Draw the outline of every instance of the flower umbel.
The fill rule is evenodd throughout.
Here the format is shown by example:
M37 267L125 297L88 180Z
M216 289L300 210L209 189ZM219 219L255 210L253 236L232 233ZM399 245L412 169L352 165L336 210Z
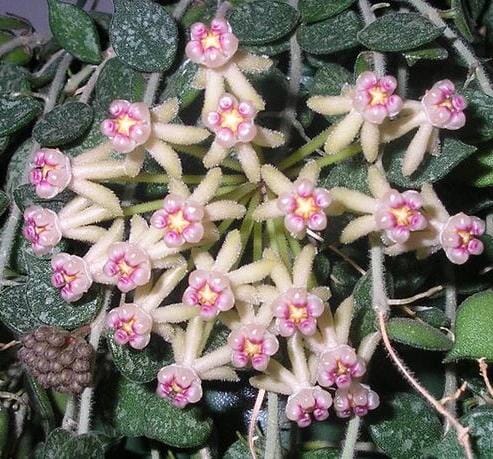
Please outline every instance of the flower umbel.
M122 345L128 344L135 349L142 349L146 347L150 340L151 332L153 321L149 314L135 304L125 304L111 310L107 317L107 326L114 330L114 338L117 344Z

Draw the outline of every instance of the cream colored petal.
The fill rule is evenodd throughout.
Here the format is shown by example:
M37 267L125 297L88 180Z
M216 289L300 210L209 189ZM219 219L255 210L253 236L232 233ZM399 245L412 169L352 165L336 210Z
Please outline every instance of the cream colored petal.
M240 144L236 147L238 159L247 178L251 183L258 183L261 177L260 168L260 162L258 156L256 152L249 142L245 144Z
M220 168L215 168L208 171L206 175L199 185L194 190L190 198L194 201L201 204L205 204L211 200L215 196L216 192L219 187L221 183L222 177L222 173Z
M412 130L418 127L421 123L425 121L424 115L421 113L414 113L409 116L400 116L395 120L387 121L382 124L381 131L381 143L388 143L394 140L403 136Z
M186 261L181 255L175 254L159 259L151 259L152 267L154 269L168 269L173 268L180 265L186 265Z
M179 102L177 98L169 98L159 105L151 109L153 120L159 122L163 123L167 123L174 119L178 115L179 107Z
M276 380L285 384L291 387L291 389L295 389L299 386L299 382L293 373L286 368L282 365L275 359L271 359L265 372L266 374L270 376Z
M71 228L63 231L63 236L68 239L91 243L95 243L105 235L106 231L104 228L97 226L93 225L83 226L84 227Z
M253 219L258 222L275 218L280 217L284 215L282 211L278 208L277 204L277 200L273 200L267 201L259 205L255 210L252 215Z
M284 292L293 286L291 276L286 267L282 262L277 262L273 267L270 276L280 293Z
M359 133L361 126L363 122L363 118L361 114L353 110L347 115L336 125L327 138L324 148L327 154L336 154L346 147L351 144L351 143Z
M377 166L370 166L368 169L368 184L371 192L374 197L378 199L382 198L391 188L385 176L383 171Z
M339 187L331 188L331 195L334 200L345 206L346 209L356 212L366 214L373 213L376 211L377 201L373 198L355 190Z
M193 249L192 252L192 257L194 264L197 269L209 271L213 269L214 264L214 260L212 256L208 252L199 250L200 249Z
M217 70L213 69L206 69L204 102L202 109L202 121L206 120L208 114L213 111L217 110L220 97L226 92L225 87L224 78L221 72Z
M279 196L283 193L290 192L293 187L292 183L283 173L273 166L269 164L262 166L261 173L263 179L267 185L273 192Z
M102 180L116 178L126 175L125 165L123 161L111 160L103 160L90 164L86 163L79 165L74 165L72 168L72 172L74 176L80 179L91 180Z
M62 232L66 229L79 227L82 226L94 224L102 221L110 219L112 215L111 211L104 207L97 205L92 205L71 216L70 215L70 219L60 219L59 224Z
M285 140L284 136L281 132L273 130L259 126L257 126L257 134L253 140L253 143L262 147L276 148L284 144Z
M176 331L175 327L169 324L165 323L160 323L154 322L153 324L152 331L156 334L157 334L167 342L170 343L172 342L175 336Z
M317 296L323 300L325 302L326 302L331 298L332 294L330 288L326 286L318 286L320 287L316 287L311 290L311 293Z
M221 367L212 369L201 373L200 376L202 380L224 381L235 382L239 382L240 379L235 371L231 368L226 366Z
M297 288L307 288L308 284L308 280L312 272L313 264L316 253L316 250L314 246L310 244L306 244L296 258L293 265L293 286Z
M136 242L142 249L146 250L162 240L165 233L163 229L159 229L152 226L149 226L148 230L141 234L140 238Z
M305 179L317 184L319 175L320 173L320 168L316 162L317 161L308 161L303 167L300 171L298 177L300 179Z
M345 244L350 243L377 230L375 218L373 215L364 215L366 216L359 217L349 223L344 229L340 237L340 241Z
M125 155L124 163L125 167L125 173L130 177L134 177L139 174L142 168L145 158L145 149L142 147L138 147L132 152Z
M210 221L216 221L230 219L238 219L244 216L246 212L246 207L234 201L225 200L221 200L208 204L205 208L207 216Z
M268 70L273 64L272 60L265 56L255 55L242 50L238 50L234 57L234 61L242 72L255 74L262 73Z
M270 306L271 304L280 294L279 290L275 287L271 285L264 284L257 286L257 293L261 302Z
M113 149L111 142L105 142L91 149L84 152L72 159L72 162L74 165L78 165L97 162L99 161L108 159Z
M200 375L211 370L216 368L221 367L226 364L230 363L231 355L231 349L228 345L224 345L205 355L201 357L196 359L193 363L193 367L196 372Z
M177 304L173 304L152 310L151 314L154 321L161 323L178 323L187 321L194 317L198 315L198 309L194 306L187 306L181 303Z
M159 306L171 293L186 275L187 271L187 266L179 266L169 270L162 274L154 285L150 293L146 297L141 306L145 311L151 311Z
M206 85L206 77L207 69L205 68L199 67L192 81L192 82L191 86L196 89L203 90L205 89Z
M211 168L220 165L223 161L228 155L231 149L221 146L215 139L208 150L203 159L203 163L206 168Z
M290 386L284 383L280 382L276 380L270 376L264 375L260 375L250 378L249 381L250 385L258 389L262 389L271 392L289 396L292 394L293 390Z
M187 186L183 181L181 177L177 178L171 178L168 185L168 192L171 194L175 194L184 198L188 198L190 196L190 192Z
M222 313L218 316L218 320L231 330L241 325L241 321L235 307L234 309L228 311L220 312Z
M155 136L166 142L167 142L179 145L190 145L197 144L205 140L211 135L209 131L205 129L193 126L188 126L177 124L173 124L153 123L153 132Z
M255 322L263 325L268 328L271 324L274 317L274 312L272 306L272 302L268 303L262 303L258 309L257 312L255 319Z
M259 300L257 289L251 285L247 284L237 286L234 290L235 297L238 302L249 303L247 305L258 304Z
M62 220L80 212L93 204L91 200L81 196L76 196L63 207L58 213L59 218Z
M359 345L357 353L359 357L360 357L366 361L370 360L374 354L377 347L380 343L381 339L381 335L379 331L378 331L364 337Z
M147 222L144 218L139 215L133 215L130 221L130 229L129 242L136 243L142 237L144 233L148 230L149 226Z
M151 259L151 261L165 259L170 256L173 256L180 252L186 250L183 246L179 248L170 248L166 245L164 241L159 241L161 242L156 243L152 246L147 248L146 250L148 254Z
M313 96L307 100L307 106L312 110L318 113L325 115L341 115L350 112L352 108L352 102L351 98L344 96Z
M271 272L273 264L272 260L264 259L265 260L260 260L250 264L244 265L238 269L231 272L227 275L231 282L235 286L253 283L260 281L269 275Z
M80 195L91 200L95 203L107 208L115 216L123 216L123 211L120 205L120 200L113 191L103 185L80 179L73 179L69 186L71 190Z
M185 332L181 328L177 327L175 331L175 335L172 342L172 346L175 362L180 364L183 363L184 356L185 352Z
M431 184L424 184L422 187L421 194L423 199L423 203L427 213L433 218L441 222L445 222L449 219L449 214L445 207L434 190Z
M428 144L434 128L431 124L422 124L410 143L403 159L402 166L402 171L403 175L408 176L415 172L423 160Z
M172 177L181 178L182 168L180 159L177 153L167 144L157 139L152 139L151 141L147 142L145 146L148 152L165 171Z
M363 153L365 157L368 162L373 162L377 159L379 151L380 135L379 126L375 124L365 121L362 126L361 130L360 139L361 144Z
M226 273L230 271L230 270L239 258L241 254L242 249L242 245L241 238L239 230L234 230L227 234L222 246L217 255L216 260L212 269L219 272Z
M153 282L148 282L148 283L142 286L137 287L133 292L133 298L132 302L140 307L144 302L145 298L149 295L152 290L153 286Z
M240 100L250 101L254 105L257 110L261 111L265 109L265 103L261 96L259 95L251 84L239 69L234 63L230 63L224 72L224 76L232 93Z
M352 296L350 296L341 302L334 315L334 325L338 343L343 344L347 344L348 342L351 323L353 315L353 309L354 301Z
M124 229L124 223L123 219L116 219L111 226L105 233L88 251L84 256L84 260L88 263L90 270L93 264L97 262L97 260L101 258L105 258L108 247L115 242L118 242L122 240Z

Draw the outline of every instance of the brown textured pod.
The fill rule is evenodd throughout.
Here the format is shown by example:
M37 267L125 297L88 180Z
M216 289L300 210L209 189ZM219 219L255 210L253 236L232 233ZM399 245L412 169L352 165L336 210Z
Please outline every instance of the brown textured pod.
M45 388L52 388L57 391L74 394L79 394L86 387L90 386L92 381L92 370L95 353L91 345L86 342L83 336L84 329L72 332L48 325L42 325L32 332L24 335L21 339L22 345L18 351L18 358L24 365L29 373Z

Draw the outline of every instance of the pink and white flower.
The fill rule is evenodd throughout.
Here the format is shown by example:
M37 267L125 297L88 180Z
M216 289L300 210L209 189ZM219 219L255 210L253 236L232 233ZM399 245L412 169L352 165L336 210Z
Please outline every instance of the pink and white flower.
M399 113L403 105L402 99L394 93L397 87L397 80L393 77L388 75L380 78L373 72L367 71L361 74L356 81L355 92L353 98L353 107L363 116L366 121L376 124L380 124L387 118L393 118Z
M366 366L364 360L358 356L353 348L346 344L342 344L332 349L327 350L320 355L317 370L317 381L323 387L330 387L335 385L339 388L348 388L354 378L359 378L363 376L366 371Z
M239 42L236 36L232 32L231 26L224 18L215 18L211 21L210 28L200 22L192 24L190 32L191 39L187 44L185 50L187 56L191 61L205 66L211 68L216 68L224 65L233 57L237 50Z
M277 206L285 214L284 223L288 231L301 238L305 233L307 228L314 231L320 231L326 228L327 224L327 218L324 210L331 204L331 198L329 193L326 189L320 188L315 188L315 184L311 181L307 179L299 179L293 185L293 191L282 193L277 200Z
M276 299L273 304L274 316L277 318L276 323L281 336L288 337L293 335L296 331L300 331L303 335L310 336L316 332L317 318L324 312L324 306L323 302L318 296L308 292L303 288L290 288Z
M219 144L226 148L230 148L239 143L245 143L250 142L255 138L257 131L254 121L257 111L251 102L245 101L239 102L232 94L223 94L219 100L217 110L208 113L205 122L208 128L216 134L216 139Z
M59 253L51 260L51 264L53 272L51 279L52 285L59 290L63 299L68 302L74 302L79 300L89 289L93 283L93 279L87 263L83 258L65 253Z
M378 229L384 231L386 235L392 242L399 243L403 243L408 240L411 232L423 230L427 225L427 221L421 210L423 205L422 198L418 192L410 190L400 193L393 188L378 200L375 216Z
M312 387L299 390L299 391L289 397L286 406L286 415L288 419L296 422L298 426L303 428L309 426L313 420L322 421L328 418L329 414L328 410L332 404L332 398L330 394L318 387Z
M484 246L479 237L483 235L485 231L485 223L477 217L467 215L463 213L459 213L449 218L441 232L440 237L441 244L449 260L456 264L462 264L466 262L471 255L479 255L484 251Z
M38 196L45 199L50 199L54 197L66 188L70 182L72 177L70 159L59 150L45 148L39 150L35 153L33 163L30 171L29 178L30 183L34 185Z
M114 330L114 338L117 344L122 346L128 343L132 348L140 350L146 347L150 340L153 321L151 316L145 311L135 304L125 304L111 310L108 314L106 322L108 327Z
M62 232L57 214L54 211L37 206L29 206L24 213L24 225L22 231L23 235L32 245L33 252L37 255L44 255L50 253L55 246L59 243L62 237Z
M376 409L380 404L380 400L378 394L371 390L369 386L354 381L350 386L343 388L339 388L336 392L334 398L334 408L338 417L342 418L346 418L352 415L360 416L365 416L368 412L368 411Z
M228 338L228 343L232 350L231 360L234 366L239 368L243 368L250 364L255 370L264 371L269 363L270 357L278 351L279 345L277 338L272 334L266 330L265 326L254 324L246 324L232 331Z
M211 320L221 312L229 310L233 308L235 303L235 299L228 276L218 272L201 270L200 269L192 272L189 277L189 286L185 291L183 297L183 303L187 306L194 306L199 309L201 317L206 320Z
M151 262L147 253L135 244L127 242L119 242L111 245L108 250L108 259L103 268L104 273L115 280L118 288L123 292L128 292L134 289L138 286L144 285L149 282L151 274Z
M203 394L201 380L194 370L186 366L173 364L161 369L157 376L158 380L157 393L160 397L167 399L170 403L179 408L184 408L186 405L196 403L201 399Z
M179 247L186 243L194 244L200 242L204 235L204 227L202 223L204 216L204 205L198 203L190 199L186 199L181 196L174 194L170 194L165 197L163 205L163 209L156 211L151 218L151 225L156 228L164 230L163 240L169 248Z
M455 85L449 80L441 80L434 84L432 88L426 92L422 100L423 109L430 123L435 127L443 129L456 130L461 128L465 125L466 119L464 111L468 105L464 98L456 93Z
M144 144L150 137L152 128L151 123L150 112L146 104L141 102L132 103L126 100L114 100L109 107L110 118L104 120L101 125L101 130L103 134L109 138L115 150L121 153L130 153L138 146Z

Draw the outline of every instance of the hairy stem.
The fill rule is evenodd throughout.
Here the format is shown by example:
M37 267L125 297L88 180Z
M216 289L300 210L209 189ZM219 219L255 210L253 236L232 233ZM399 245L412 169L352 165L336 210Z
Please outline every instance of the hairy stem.
M180 0L176 6L172 14L173 18L177 20L180 20L185 13L192 0Z
M376 18L374 13L368 0L359 0L358 4L361 14L366 25L368 25L375 21ZM379 52L373 52L373 56L374 70L377 75L381 77L385 75L385 66L386 68L385 58L384 54Z
M144 104L145 103L149 106L151 106L155 97L155 95L158 89L161 78L161 72L155 72L157 73L152 73L149 77L146 88L143 100Z
M389 307L387 299L385 277L384 260L385 256L381 243L375 237L370 239L370 262L372 286L372 306L377 313L381 313L385 316L387 316L389 312Z
M1 57L13 50L19 47L24 46L37 46L41 45L46 42L46 38L43 38L39 33L34 33L30 35L22 35L14 38L8 41L0 46L0 57Z
M303 160L307 156L311 154L323 146L326 140L329 133L330 128L323 131L315 137L310 141L296 150L289 156L279 163L279 169L283 171L295 164Z
M268 413L265 450L264 455L264 459L277 459L281 457L280 453L279 436L279 431L278 418L279 414L278 395L272 392L268 392L267 395L268 409Z
M95 87L101 72L109 59L115 56L113 53L108 50L106 52L107 56L103 60L96 68L89 79L85 86L83 90L80 98L80 102L86 103L88 102L93 91Z
M255 439L256 441L255 430L257 421L266 392L264 389L260 389L257 396L252 413L249 425L248 434L248 444L250 452L252 459L257 459L257 456L255 446Z

